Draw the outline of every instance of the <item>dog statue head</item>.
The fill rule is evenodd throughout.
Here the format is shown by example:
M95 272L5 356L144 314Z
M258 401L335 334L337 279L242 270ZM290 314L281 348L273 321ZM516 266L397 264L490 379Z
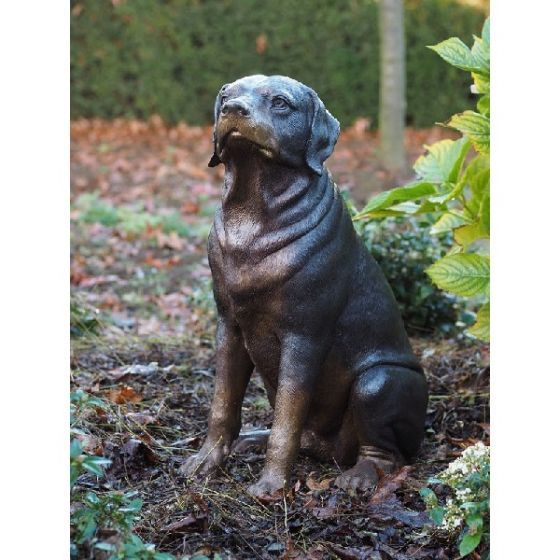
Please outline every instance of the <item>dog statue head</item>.
M305 167L318 175L322 174L324 161L331 155L340 132L339 122L330 114L314 90L291 78L282 76L253 75L242 78L221 88L215 101L214 153L208 165L212 167L238 157L246 157L248 148L283 165L296 168Z

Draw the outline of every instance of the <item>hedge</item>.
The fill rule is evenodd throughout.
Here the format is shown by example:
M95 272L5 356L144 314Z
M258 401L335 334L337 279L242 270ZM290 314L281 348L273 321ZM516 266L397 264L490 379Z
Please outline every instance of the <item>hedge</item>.
M97 0L71 1L71 117L148 117L156 113L171 123L185 121L191 124L211 123L213 100L220 86L241 76L256 73L289 75L313 87L344 126L361 116L371 117L374 128L377 123L378 89L378 46L377 3L372 0ZM468 75L443 63L426 46L456 35L467 42L483 23L484 13L450 0L405 0L406 10L408 124L416 127L429 126L470 105Z

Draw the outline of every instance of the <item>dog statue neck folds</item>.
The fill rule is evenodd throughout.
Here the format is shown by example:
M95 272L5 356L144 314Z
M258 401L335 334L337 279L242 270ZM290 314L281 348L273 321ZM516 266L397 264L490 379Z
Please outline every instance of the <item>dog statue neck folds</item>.
M254 263L292 243L319 225L332 210L336 199L340 202L329 173L324 167L320 176L304 168L290 168L276 161L253 145L242 153L232 152L225 162L225 176L222 205L217 214L217 234L223 251L231 255L242 251L244 260L248 257Z

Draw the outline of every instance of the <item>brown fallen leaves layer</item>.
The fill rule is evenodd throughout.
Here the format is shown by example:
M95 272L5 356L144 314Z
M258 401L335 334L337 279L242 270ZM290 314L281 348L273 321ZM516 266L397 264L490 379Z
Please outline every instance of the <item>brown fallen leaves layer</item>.
M137 395L133 399L115 402L106 410L97 410L88 415L86 444L96 453L114 460L106 475L114 490L137 490L145 501L137 531L149 541L161 543L157 547L180 556L206 550L211 557L215 551L224 558L315 558L450 559L456 556L453 541L433 532L418 491L428 477L436 474L473 441L488 441L488 383L485 345L467 342L414 340L414 347L423 362L431 389L424 445L417 462L383 478L376 488L352 496L334 487L333 482L340 471L336 465L299 457L289 492L266 502L257 501L245 491L262 469L265 450L249 446L231 456L225 468L211 481L184 480L177 471L183 459L202 445L212 388L213 352L185 339L180 345L154 348L139 345L133 348L82 346L74 357L74 384L96 395L110 399L114 394ZM252 379L243 409L244 430L270 425L273 413L262 404L265 391L258 380ZM104 484L87 475L78 482L90 488Z

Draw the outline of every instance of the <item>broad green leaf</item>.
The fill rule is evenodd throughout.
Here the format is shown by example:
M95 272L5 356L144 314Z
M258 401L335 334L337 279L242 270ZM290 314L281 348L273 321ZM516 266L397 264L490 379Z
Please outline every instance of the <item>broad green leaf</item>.
M481 227L485 234L488 236L490 235L490 194L486 193L485 197L484 197L480 206L480 213L479 215Z
M471 50L472 54L472 58L475 64L478 68L477 73L487 77L491 76L490 75L490 48L488 43L477 37L474 37L474 42L473 46Z
M490 113L490 95L486 94L481 97L477 103L477 108L479 112L483 115L487 117L489 117Z
M487 295L489 291L490 267L489 257L476 254L472 254L458 253L460 254L447 255L429 267L426 271L432 280L439 288L453 293L457 295L468 297L482 294Z
M477 151L483 154L488 154L490 150L490 123L489 118L473 111L467 111L453 116L447 124L447 126L457 129L468 137Z
M462 248L462 247L456 244L454 244L447 252L445 256L449 256L463 253Z
M437 497L434 491L428 487L424 487L418 490L421 497L427 506L435 506L438 502Z
M432 520L433 520L436 525L441 525L443 521L445 513L444 507L438 506L431 509L430 508L429 515Z
M437 142L430 146L426 146L428 153L418 158L414 165L415 172L425 181L440 183L446 182L455 183L457 179L459 172L470 146L467 138L462 138L455 141L447 139Z
M85 542L91 539L95 533L97 529L97 524L95 519L93 518L89 518L91 519L88 519L86 524L83 530L82 531L82 542Z
M488 342L490 338L490 304L486 303L478 310L476 321L474 325L467 330L472 335L481 340Z
M74 439L71 441L70 450L70 458L73 459L79 456L82 452L82 447L81 443L78 439Z
M469 182L472 178L482 171L487 171L490 165L490 161L489 156L480 154L478 154L470 160L464 172L466 177Z
M465 502L461 507L473 513L468 513L466 521L468 526L471 533L474 533L483 528L484 522L479 510L480 508L478 502Z
M489 77L475 72L471 73L474 82L474 86L470 88L472 92L482 95L486 94L490 94L490 81Z
M104 473L103 468L108 465L111 464L111 460L101 457L87 456L82 463L83 468L87 469L89 471L98 476L103 476Z
M465 251L474 241L475 241L481 238L487 238L488 234L479 221L477 223L461 226L454 230L454 238L456 243L462 246Z
M428 182L415 182L402 187L383 192L373 197L367 204L357 217L369 216L375 211L389 208L399 203L417 200L422 197L436 192L436 187L432 184Z
M478 531L472 535L468 532L464 535L460 542L459 547L459 552L461 558L469 554L476 549L480 542L482 535L482 531Z
M482 203L489 198L490 192L489 193L490 177L490 169L487 168L471 175L468 180L471 193L471 197L466 203L467 210L474 217L480 217Z
M468 223L468 220L463 216L459 214L452 212L447 212L441 216L431 228L430 232L433 236L441 233L446 232Z
M487 18L483 26L482 33L482 38L486 43L490 44L490 18Z
M458 37L452 37L428 48L434 51L443 59L450 64L458 68L471 72L480 70L479 69L473 57L471 50Z

